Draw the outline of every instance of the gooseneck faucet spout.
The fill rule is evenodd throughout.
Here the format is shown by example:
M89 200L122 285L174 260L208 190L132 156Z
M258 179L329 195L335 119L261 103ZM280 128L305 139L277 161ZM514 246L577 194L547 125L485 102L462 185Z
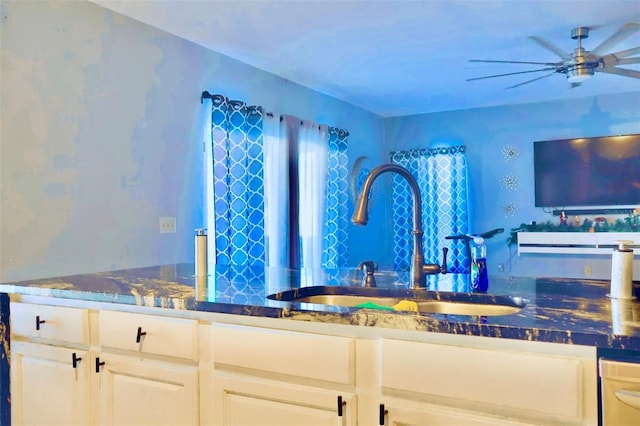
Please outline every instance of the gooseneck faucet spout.
M417 182L413 175L404 167L394 164L383 164L373 169L365 179L361 192L358 198L352 218L352 222L357 225L366 225L368 221L368 200L370 191L373 184L377 177L384 173L391 172L396 173L403 177L410 186L413 196L413 253L410 268L410 274L411 284L413 288L426 288L426 274L433 274L446 273L446 257L447 249L443 248L444 256L442 266L435 264L424 264L422 217L421 219L422 203L420 190Z

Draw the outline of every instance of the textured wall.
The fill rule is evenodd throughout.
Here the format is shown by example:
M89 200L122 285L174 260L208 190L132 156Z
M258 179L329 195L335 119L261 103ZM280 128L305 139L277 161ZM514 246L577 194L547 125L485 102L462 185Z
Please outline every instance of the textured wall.
M556 217L534 206L533 141L541 140L621 134L640 133L640 92L544 103L487 108L386 119L386 137L390 150L396 150L428 146L440 143L458 142L467 145L473 210L472 232L478 233L501 227L506 231L488 241L489 272L496 275L498 263L506 264L507 271L517 276L539 276L584 277L584 265L592 265L592 277L609 278L611 259L607 256L587 256L529 255L512 258L505 242L510 229L531 221L558 221ZM508 147L515 148L516 156L505 158L503 152ZM506 186L502 183L507 176L514 176L516 185ZM636 257L634 277L640 280L640 261ZM598 84L597 77L584 84Z
M220 93L282 113L288 113L350 130L350 161L366 153L379 163L383 150L383 118L338 100L287 81L88 2L2 1L1 35L1 135L0 280L5 281L169 263L193 261L193 228L202 227L202 167L199 95L204 90ZM367 229L374 243L359 244L364 232L350 225L354 262L363 257L373 257L385 245L382 229ZM158 219L161 215L177 217L177 234L159 234Z
M390 150L455 143L467 144L473 184L474 230L478 232L497 227L509 229L524 222L554 219L533 205L532 144L534 140L640 132L640 94L633 93L549 103L457 111L386 119L211 51L88 2L2 1L0 87L0 280L4 281L188 261L193 261L193 229L202 226L202 168L199 94L204 90L221 93L283 113L288 113L349 130L349 164L362 155L370 156L372 165L387 161ZM369 227L349 227L352 265L368 257L386 266L392 264L388 203L375 202ZM582 276L585 262L592 264L594 277L608 274L609 261L603 257L527 256L513 259L511 272L517 275ZM503 236L490 241L490 272L495 273L497 263L508 263L509 254ZM158 217L177 216L177 234L158 234ZM501 151L509 145L517 147L519 155L511 162L504 162ZM519 184L515 190L500 189L505 175L516 175ZM503 212L506 205L516 207L513 216Z

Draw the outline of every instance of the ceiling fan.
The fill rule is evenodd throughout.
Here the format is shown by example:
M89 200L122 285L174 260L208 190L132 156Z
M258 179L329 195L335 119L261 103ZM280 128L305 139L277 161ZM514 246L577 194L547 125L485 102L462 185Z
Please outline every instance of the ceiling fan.
M544 39L531 35L532 40L561 58L559 62L538 62L495 60L485 60L473 59L468 62L519 64L545 65L545 68L486 76L467 79L469 81L514 75L547 71L552 71L542 76L508 87L513 88L534 82L558 73L566 76L572 87L578 86L598 72L618 75L640 79L640 71L616 67L620 65L631 64L640 64L640 57L630 58L632 56L640 54L640 46L633 48L613 53L605 53L617 44L627 38L640 29L640 23L629 23L624 25L598 46L591 51L585 50L582 46L582 40L589 36L590 27L576 27L571 32L571 38L577 41L577 46L571 54L566 52Z

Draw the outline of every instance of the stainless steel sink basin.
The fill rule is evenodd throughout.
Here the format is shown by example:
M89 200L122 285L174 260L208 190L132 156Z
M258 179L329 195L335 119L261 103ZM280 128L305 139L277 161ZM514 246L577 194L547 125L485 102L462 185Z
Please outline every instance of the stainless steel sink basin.
M511 315L520 312L525 304L519 305L494 304L480 303L468 303L439 301L434 301L430 302L422 302L418 303L418 311L422 313L434 313L454 315L489 316Z
M418 313L481 316L495 316L516 314L526 306L526 300L519 297L487 294L442 292L434 292L423 290L389 289L350 287L314 286L285 291L268 296L269 299L295 303L309 303L353 308L369 303L382 307L390 308L404 300L416 302Z

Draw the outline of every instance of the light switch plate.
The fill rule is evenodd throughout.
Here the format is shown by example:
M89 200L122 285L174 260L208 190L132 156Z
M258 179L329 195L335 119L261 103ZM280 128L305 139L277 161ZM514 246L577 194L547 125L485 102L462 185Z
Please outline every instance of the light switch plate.
M160 217L159 220L159 232L162 233L175 233L176 231L176 218L174 217Z

